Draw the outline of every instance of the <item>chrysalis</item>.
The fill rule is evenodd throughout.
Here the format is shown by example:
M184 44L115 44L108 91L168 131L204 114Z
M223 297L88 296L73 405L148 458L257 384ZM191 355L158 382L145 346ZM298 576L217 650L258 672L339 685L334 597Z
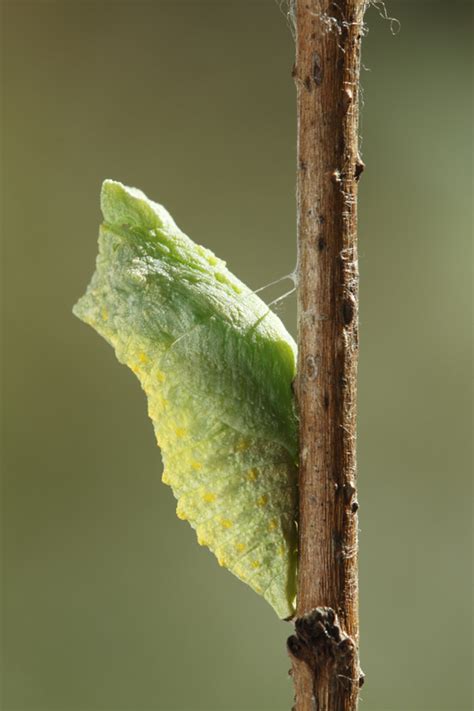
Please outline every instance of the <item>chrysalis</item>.
M220 563L264 597L283 619L293 614L297 547L296 518L297 424L291 386L295 373L295 343L277 316L210 251L192 242L176 225L166 210L137 190L109 180L103 184L101 202L104 221L100 229L96 269L86 293L74 307L74 314L90 325L114 347L118 360L130 367L137 376L148 398L148 411L153 423L164 464L163 481L171 486L178 501L177 516L188 521L196 531L199 543L209 547Z

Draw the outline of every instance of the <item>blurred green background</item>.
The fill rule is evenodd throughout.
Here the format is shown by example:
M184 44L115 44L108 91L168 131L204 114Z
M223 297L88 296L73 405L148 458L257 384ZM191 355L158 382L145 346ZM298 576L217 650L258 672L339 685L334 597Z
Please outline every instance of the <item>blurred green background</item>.
M176 516L172 492L160 482L160 461L142 393L132 373L119 366L106 343L71 315L71 306L86 287L95 260L101 180L108 176L139 187L169 208L183 230L227 260L232 270L255 289L293 269L295 262L295 93L290 75L294 51L292 36L276 0L137 0L3 1L3 346L3 694L2 711L283 711L291 706L292 693L284 642L290 630L261 598L222 569ZM471 710L469 613L471 600L469 406L471 110L470 83L471 3L451 2L391 2L388 9L402 24L397 36L373 7L366 16L370 30L364 45L362 147L367 169L360 184L361 338L359 431L362 663L367 676L360 707L365 711ZM278 311L294 333L295 302L291 296Z

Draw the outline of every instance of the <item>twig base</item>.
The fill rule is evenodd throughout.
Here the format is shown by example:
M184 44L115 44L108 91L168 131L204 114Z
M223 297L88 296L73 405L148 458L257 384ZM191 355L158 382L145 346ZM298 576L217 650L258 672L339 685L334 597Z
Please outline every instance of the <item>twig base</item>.
M288 652L294 664L304 663L307 667L313 687L310 707L311 711L324 711L331 707L330 698L321 699L319 695L319 689L324 688L327 695L337 698L342 690L348 693L353 685L360 689L364 681L364 675L360 671L356 678L351 677L354 666L357 661L357 649L353 640L341 630L335 611L329 607L319 607L295 620L295 634L289 637L287 641ZM294 709L303 708L297 692ZM326 677L325 683L320 684L322 676Z

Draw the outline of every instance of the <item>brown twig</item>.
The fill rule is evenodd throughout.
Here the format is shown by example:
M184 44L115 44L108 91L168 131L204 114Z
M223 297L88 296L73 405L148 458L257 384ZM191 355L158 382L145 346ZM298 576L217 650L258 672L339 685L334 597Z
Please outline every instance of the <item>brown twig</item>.
M298 377L296 387L300 419L299 558L297 617L294 635L288 640L295 690L295 711L355 711L362 678L358 656L358 619L356 457L356 382L358 339L357 186L363 167L358 151L358 104L360 49L366 0L294 0L293 11L296 29L296 64L293 72L297 88L298 126L298 164L297 193L298 229Z

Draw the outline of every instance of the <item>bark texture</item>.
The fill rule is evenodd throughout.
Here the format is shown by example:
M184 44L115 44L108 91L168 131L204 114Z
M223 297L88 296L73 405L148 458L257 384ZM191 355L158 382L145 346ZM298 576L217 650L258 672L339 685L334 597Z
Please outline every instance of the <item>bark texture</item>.
M357 185L363 166L358 153L358 105L360 49L366 0L294 0L293 9L296 28L296 60L294 74L297 90L298 124L297 206L298 216L298 376L296 387L300 418L299 561L296 632L287 642L292 660L296 711L354 711L357 707L358 693L362 680L358 656L358 589L357 566L358 534L356 480L356 387L358 339Z

